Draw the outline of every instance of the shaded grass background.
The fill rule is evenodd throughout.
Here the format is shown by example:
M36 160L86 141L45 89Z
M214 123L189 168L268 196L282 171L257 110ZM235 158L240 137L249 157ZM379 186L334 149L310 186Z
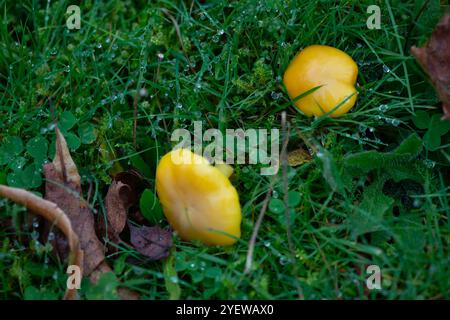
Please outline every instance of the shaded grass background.
M430 1L213 1L206 3L195 1L84 1L81 5L81 30L69 31L65 26L67 1L18 1L14 3L2 0L0 4L0 146L0 182L44 192L40 165L54 156L53 118L59 119L82 175L84 190L91 189L90 203L104 216L103 198L110 180L108 171L135 167L146 176L149 186L154 186L154 171L158 158L170 149L170 133L177 128L192 128L193 120L202 120L204 128L280 128L280 110L286 110L291 128L290 150L310 145L321 146L338 166L345 155L366 150L391 151L413 132L424 137L425 131L418 129L412 120L418 110L426 110L430 115L442 113L434 91L409 52L410 45L424 44L445 8L444 2ZM163 299L170 297L170 283L181 287L181 298L259 298L292 299L298 297L297 283L307 299L334 298L449 298L449 190L448 185L449 143L448 135L441 138L441 147L434 151L424 148L417 159L427 168L415 174L423 178L420 187L408 181L392 186L390 193L395 202L378 222L390 237L373 231L357 236L349 218L357 211L365 189L383 170L354 178L343 193L336 192L327 184L337 172L327 172L318 158L301 166L288 169L289 190L301 193L301 203L289 213L295 251L295 261L291 261L286 242L285 214L268 211L259 234L254 257L254 269L248 276L243 273L249 238L271 178L259 175L259 166L236 165L233 181L239 192L243 210L242 241L230 248L209 248L176 240L174 266L177 276L167 276L161 262L149 263L131 248L123 247L109 258L121 280L146 298ZM319 43L345 50L359 65L357 104L351 112L339 119L307 118L291 107L281 81L284 70L297 51L308 45ZM65 283L64 264L52 257L49 243L38 244L37 221L29 221L27 229L20 224L26 214L21 208L0 199L1 221L12 219L14 227L2 222L0 231L0 294L1 298L57 298L63 295ZM114 280L105 278L96 288L84 283L82 293L87 298L114 298ZM365 266L379 264L383 273L383 289L377 292L365 289ZM368 30L366 7L377 3L381 9L381 30ZM133 98L142 86L147 92L138 102L137 147L133 143ZM184 51L173 23L160 9L166 8L179 24ZM274 198L283 198L281 179L277 179ZM138 264L125 263L130 255L138 260ZM372 200L377 204L382 191L383 186Z

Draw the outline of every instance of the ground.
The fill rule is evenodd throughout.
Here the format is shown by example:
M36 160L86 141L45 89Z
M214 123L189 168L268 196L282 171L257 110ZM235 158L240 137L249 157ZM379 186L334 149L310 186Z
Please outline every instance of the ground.
M243 217L241 241L231 247L208 247L175 238L170 260L150 262L126 244L107 257L120 281L146 299L188 298L197 299L427 299L450 298L449 175L450 143L447 126L441 123L442 110L434 89L409 50L412 45L423 45L446 8L437 1L180 1L85 1L80 5L81 29L69 30L66 25L68 1L0 1L0 182L44 194L42 164L53 159L55 142L54 119L58 119L82 178L85 195L91 187L90 204L100 216L106 214L103 202L113 172L134 168L144 174L148 187L154 187L156 161L171 148L170 134L177 128L191 128L194 120L203 121L204 128L234 129L281 128L281 111L286 111L290 130L288 151L303 150L298 165L282 169L274 182L274 191L257 237L251 271L244 273L249 241L273 177L260 175L260 165L236 164L232 181L240 196ZM29 219L25 208L0 199L0 298L5 299L54 299L63 297L66 283L65 263L51 254L52 247L40 238L37 222ZM342 118L306 117L293 106L281 81L285 68L298 51L312 43L337 47L352 56L359 66L357 105ZM115 279L106 275L96 287L83 282L81 298L115 298ZM381 10L381 29L367 29L367 6L377 4ZM366 285L368 265L377 265L381 272L381 289L369 290ZM284 171L292 205L286 212L282 200L287 191L283 184ZM136 145L133 138L134 101L138 95ZM164 219L159 225L168 228Z

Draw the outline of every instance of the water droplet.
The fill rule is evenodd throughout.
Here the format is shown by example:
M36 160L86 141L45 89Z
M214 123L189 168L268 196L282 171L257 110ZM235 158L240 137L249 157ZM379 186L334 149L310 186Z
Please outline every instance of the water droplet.
M289 261L286 257L282 256L281 258L280 256L279 263L282 265L286 265Z
M195 85L194 90L194 92L199 92L202 87L202 84L199 82L198 81Z
M177 276L172 276L169 278L170 282L171 282L175 284L179 282L179 280Z
M64 67L64 72L69 73L71 70L70 65L68 65Z
M279 196L278 192L275 190L273 190L272 195L273 198L278 198Z
M277 92L273 91L271 93L271 98L275 100L278 100L279 96L280 96Z
M265 241L264 244L264 246L268 248L268 247L272 246L271 245L270 241Z
M142 97L146 97L148 94L148 92L146 88L141 88L139 91L139 95Z
M100 43L99 42L96 46L96 48L101 49L102 48L102 44Z
M178 109L182 109L183 107L181 103L178 103L174 106Z
M397 119L392 119L392 121L391 122L393 126L398 126L400 123L401 122Z
M113 44L111 48L113 49L111 50L115 50L114 51L118 49L118 45L117 44Z
M389 106L385 104L383 104L378 107L379 111L384 113L385 112L388 110L389 110Z
M224 34L224 30L222 29L220 29L217 34L219 35L219 36Z
M425 162L424 163L426 167L431 169L432 167L433 169L436 163L434 161L427 159L423 161Z
M157 56L159 60L163 60L164 58L164 54L160 53L157 53Z
M52 232L51 231L48 235L48 241L51 241L55 239L55 234Z
M219 37L216 35L215 34L212 38L212 41L215 43L219 42Z
M196 264L194 263L192 263L189 265L190 269L194 270L195 268L196 270Z
M389 67L387 65L383 65L383 71L386 73L390 73L391 71Z
M111 40L112 39L108 38L104 41L108 44L109 44Z
M420 208L422 204L422 201L421 200L416 198L417 199L414 199L413 203L413 207L416 208Z

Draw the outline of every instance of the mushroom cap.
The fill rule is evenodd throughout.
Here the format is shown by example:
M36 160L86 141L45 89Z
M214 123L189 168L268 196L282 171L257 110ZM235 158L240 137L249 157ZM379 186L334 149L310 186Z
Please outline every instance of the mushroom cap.
M309 116L320 116L332 110L341 103L346 100L342 105L330 114L331 118L343 115L351 109L355 103L357 98L357 92L354 85L358 74L358 67L354 60L346 53L338 49L329 46L321 45L311 45L302 50L292 61L285 72L283 80L288 92L289 96L294 99L303 93L315 87L322 86L318 89L295 102L296 106L304 113Z
M232 245L240 236L241 212L238 194L226 175L212 165L204 158L186 149L176 149L163 156L156 169L156 189L165 215L173 229L177 231L183 240L199 240L208 245Z

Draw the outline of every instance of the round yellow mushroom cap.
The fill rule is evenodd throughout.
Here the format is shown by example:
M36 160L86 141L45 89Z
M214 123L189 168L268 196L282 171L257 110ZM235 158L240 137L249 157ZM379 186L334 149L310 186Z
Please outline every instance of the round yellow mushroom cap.
M165 215L173 229L177 231L181 238L185 240L199 240L208 245L231 245L240 237L241 209L237 192L227 177L230 172L223 163L219 169L210 164L207 159L186 149L178 149L170 152L164 156L159 163L156 172L156 189Z
M350 110L356 102L357 94L355 84L358 72L358 67L354 60L344 52L338 49L329 46L319 45L311 45L302 50L292 61L285 72L283 80L288 92L289 96L293 99L310 90L318 86L322 86L313 92L295 101L296 106L304 113L309 116L320 116L331 111L340 105L337 109L330 114L331 117L341 116Z

